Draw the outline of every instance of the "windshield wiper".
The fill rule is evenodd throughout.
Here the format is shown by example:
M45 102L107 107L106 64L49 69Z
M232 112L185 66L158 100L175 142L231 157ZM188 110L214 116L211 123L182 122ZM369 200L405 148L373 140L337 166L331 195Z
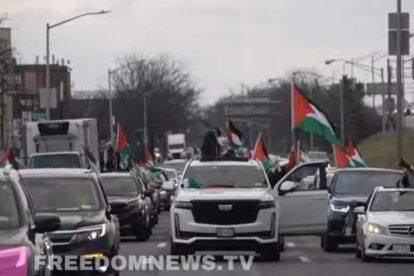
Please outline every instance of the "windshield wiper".
M81 209L77 207L70 207L68 208L58 208L55 210L60 211L76 211Z
M236 188L236 186L231 184L228 185L224 184L204 184L200 186L200 189L205 189L222 188Z

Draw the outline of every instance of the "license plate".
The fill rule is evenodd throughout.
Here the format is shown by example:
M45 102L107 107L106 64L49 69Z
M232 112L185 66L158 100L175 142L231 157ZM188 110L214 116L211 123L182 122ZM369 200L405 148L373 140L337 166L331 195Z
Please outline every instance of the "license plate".
M410 245L394 245L393 247L393 251L397 253L401 253L405 254L410 253L411 250Z
M218 237L226 237L226 238L230 237L234 237L234 228L217 228L216 233Z

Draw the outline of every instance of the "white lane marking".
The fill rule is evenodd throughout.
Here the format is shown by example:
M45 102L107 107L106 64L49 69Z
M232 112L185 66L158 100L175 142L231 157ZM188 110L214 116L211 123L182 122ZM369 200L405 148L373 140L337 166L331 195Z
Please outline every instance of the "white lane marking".
M312 262L310 258L306 256L299 256L300 260L305 263L309 263Z
M157 246L158 248L162 248L166 247L167 243L163 242L161 244L160 242Z
M295 248L296 247L295 243L291 242L286 242L286 246L290 248Z

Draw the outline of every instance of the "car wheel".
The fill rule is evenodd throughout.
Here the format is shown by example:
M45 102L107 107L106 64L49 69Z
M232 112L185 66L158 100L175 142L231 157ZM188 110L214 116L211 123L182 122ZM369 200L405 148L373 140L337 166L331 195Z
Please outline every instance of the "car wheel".
M262 259L265 261L279 262L280 260L281 255L280 252L279 243L271 243L273 244L263 245L263 246L260 253Z
M338 248L338 244L334 237L330 237L328 233L326 233L323 237L323 248L325 252L333 252L337 250Z
M140 241L146 241L151 237L152 233L152 228L150 220L150 217L147 213L146 215L145 222L141 225L139 227L135 232L137 233L136 236L137 240Z
M360 259L362 254L361 251L360 246L358 241L358 237L356 240L356 241L355 257L358 259Z
M365 253L366 249L365 251L365 245L363 245L361 251L361 260L364 262L370 262L374 259L371 257L366 255Z
M279 240L278 238L279 244L279 248L281 252L285 251L285 238L283 236L279 236Z
M194 252L190 247L189 245L175 243L171 241L170 244L170 254L176 256L181 256L192 255Z

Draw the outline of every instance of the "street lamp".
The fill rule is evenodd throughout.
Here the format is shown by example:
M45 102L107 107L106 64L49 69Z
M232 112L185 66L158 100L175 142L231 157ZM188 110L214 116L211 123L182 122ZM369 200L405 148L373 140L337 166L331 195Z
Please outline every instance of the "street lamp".
M48 22L46 25L46 91L47 95L46 96L47 100L46 105L46 117L48 121L50 118L50 63L50 38L49 40L50 34L50 30L64 24L77 19L83 17L91 15L100 15L105 14L111 12L106 10L101 10L103 11L95 12L91 12L78 15L70 18L51 25Z

